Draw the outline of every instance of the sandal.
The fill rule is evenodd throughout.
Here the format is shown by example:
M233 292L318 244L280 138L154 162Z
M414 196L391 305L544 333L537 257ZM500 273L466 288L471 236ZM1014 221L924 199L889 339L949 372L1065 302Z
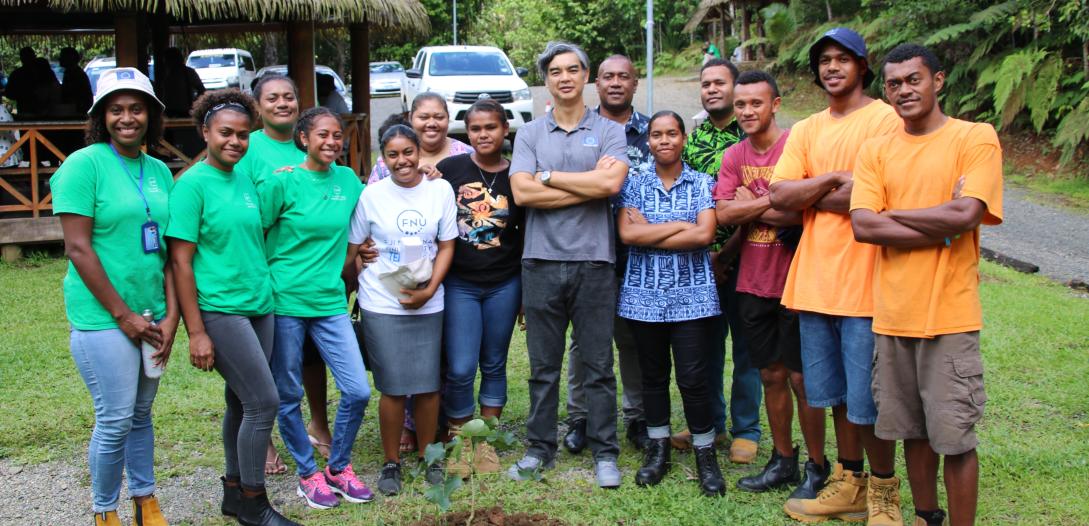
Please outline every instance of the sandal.
M408 453L418 451L417 442L415 432L407 428L403 428L400 440L399 449L400 453Z
M264 469L266 475L279 475L287 472L287 467L280 456L277 450L273 449L270 443L271 450L273 453L272 460L268 460L268 456L266 451L266 460Z
M331 453L331 445L327 443L320 442L317 438L312 435L308 435L309 440L312 446L318 449L319 454L321 454L327 462L329 460Z

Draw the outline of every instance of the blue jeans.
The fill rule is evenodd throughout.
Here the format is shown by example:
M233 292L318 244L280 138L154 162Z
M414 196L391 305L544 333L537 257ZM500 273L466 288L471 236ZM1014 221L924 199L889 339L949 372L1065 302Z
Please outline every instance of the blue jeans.
M341 395L334 424L331 452L328 465L332 470L342 470L351 463L351 451L363 419L370 396L370 388L358 343L347 314L339 314L333 316L309 318L276 315L273 355L270 365L280 399L278 419L281 434L287 448L297 463L297 474L304 477L315 473L318 469L302 416L300 405L304 392L302 385L302 347L305 336L309 335L332 374Z
M516 275L504 282L490 286L481 286L448 274L444 282L444 344L446 364L445 387L443 399L445 414L448 418L460 419L474 415L473 387L478 367L481 373L479 400L481 406L502 408L507 400L506 362L514 325L521 303L521 275Z
M712 418L717 435L726 431L726 401L724 395L723 374L725 366L725 341L732 331L732 360L733 364L731 390L729 405L730 421L730 435L734 438L744 438L758 443L761 437L760 418L760 407L762 396L762 385L759 370L751 365L748 344L743 332L737 301L736 285L737 275L736 270L731 272L728 282L718 288L722 317L713 341L707 363L707 370L712 391L711 402Z
M155 491L153 447L154 443L151 410L160 380L147 378L142 372L141 350L119 329L87 331L72 329L70 333L70 350L76 365L90 393L95 413L95 424L89 445L88 457L91 476L93 511L97 513L117 510L123 470L127 472L129 494L134 497L150 495Z
M871 318L834 316L808 312L800 312L801 354L808 405L819 408L834 407L846 404L848 421L860 425L873 425L878 417L871 387L875 342Z

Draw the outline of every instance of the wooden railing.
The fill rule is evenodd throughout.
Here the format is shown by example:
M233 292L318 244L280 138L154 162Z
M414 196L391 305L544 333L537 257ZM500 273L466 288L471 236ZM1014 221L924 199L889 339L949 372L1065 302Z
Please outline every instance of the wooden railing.
M72 133L82 132L86 124L81 121L19 121L13 122L0 122L0 133L16 130L21 136L7 152L0 154L0 166L26 145L26 154L22 160L28 165L0 168L0 195L11 195L17 204L0 204L0 220L15 215L24 216L29 212L33 218L40 218L43 212L50 215L52 208L52 195L48 188L48 177L57 171L57 166L65 160L70 151L64 151L44 134L48 132L64 131ZM347 114L342 116L345 123L345 148L341 162L353 169L359 177L367 177L370 161L370 123L368 114ZM168 157L164 160L177 177L196 162L203 158L205 152L190 157L163 138L154 148L157 157ZM164 119L164 126L167 130L193 128L193 122L188 119ZM48 166L41 166L40 160L50 155L56 158ZM17 186L26 188L21 191Z

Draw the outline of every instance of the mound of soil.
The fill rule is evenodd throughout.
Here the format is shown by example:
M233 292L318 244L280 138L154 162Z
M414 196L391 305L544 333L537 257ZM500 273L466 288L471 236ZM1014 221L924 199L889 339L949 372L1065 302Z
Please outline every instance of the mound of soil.
M506 513L500 505L494 507L475 510L472 523L467 526L567 526L565 522L559 520L540 513L536 514L522 513ZM438 517L430 517L410 524L410 526L466 526L471 512L465 511L447 513Z

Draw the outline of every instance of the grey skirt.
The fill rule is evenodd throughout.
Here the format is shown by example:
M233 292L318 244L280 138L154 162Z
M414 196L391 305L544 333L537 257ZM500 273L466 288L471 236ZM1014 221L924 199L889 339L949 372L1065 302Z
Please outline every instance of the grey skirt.
M372 373L376 389L382 393L397 396L435 392L440 390L440 369L443 320L443 312L420 315L390 315L363 310L361 317L368 356L368 366Z

